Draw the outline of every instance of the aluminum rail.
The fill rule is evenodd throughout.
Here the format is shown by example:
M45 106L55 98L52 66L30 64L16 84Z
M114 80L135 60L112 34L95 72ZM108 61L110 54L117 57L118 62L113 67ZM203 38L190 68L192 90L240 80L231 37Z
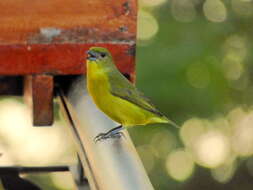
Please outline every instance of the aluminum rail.
M86 80L84 76L79 76L68 86L68 90L60 90L60 94L59 98L61 106L61 111L65 113L65 117L69 122L76 142L79 155L84 168L84 172L88 180L92 190L153 190L153 187L147 175L134 146L126 130L123 131L125 137L117 139L108 139L95 143L93 138L99 133L108 131L109 130L116 126L116 124L97 109L87 92L86 85ZM62 81L59 83L60 89L66 86L66 82Z

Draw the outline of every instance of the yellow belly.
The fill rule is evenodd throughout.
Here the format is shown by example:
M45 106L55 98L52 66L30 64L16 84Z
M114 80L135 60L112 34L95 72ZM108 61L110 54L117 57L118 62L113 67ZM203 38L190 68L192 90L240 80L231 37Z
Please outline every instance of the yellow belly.
M87 82L88 90L94 101L97 106L107 115L112 119L117 122L123 125L123 126L144 125L148 123L152 123L153 114L152 114L145 110L125 100L118 97L114 96L110 93L110 86L109 81L106 75L102 71L101 73L98 67L94 64L88 68L88 73Z

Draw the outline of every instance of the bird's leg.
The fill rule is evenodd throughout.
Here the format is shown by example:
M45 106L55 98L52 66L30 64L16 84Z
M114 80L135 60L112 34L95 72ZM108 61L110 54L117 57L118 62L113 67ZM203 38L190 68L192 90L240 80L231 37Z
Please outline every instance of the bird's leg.
M121 125L119 126L118 126L112 129L105 133L101 133L97 135L94 139L95 143L96 142L110 138L120 138L120 137L125 135L120 131L124 129L122 125Z

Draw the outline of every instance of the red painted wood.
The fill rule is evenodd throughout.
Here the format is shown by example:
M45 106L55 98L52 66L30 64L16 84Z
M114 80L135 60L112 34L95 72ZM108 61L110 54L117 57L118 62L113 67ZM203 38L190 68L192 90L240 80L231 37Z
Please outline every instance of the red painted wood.
M86 51L93 46L99 46L108 48L112 54L116 64L122 73L129 75L132 82L135 77L135 67L134 63L135 55L136 30L137 12L137 0L4 0L0 2L0 75L14 76L25 75L25 95L27 99L32 99L33 107L34 125L50 125L53 120L52 96L53 92L53 75L75 75L85 73L86 69L85 63L86 57ZM3 92L8 88L4 86Z
M79 43L96 42L101 41L106 42L128 40L135 40L136 32L136 19L137 11L136 0L2 0L0 3L0 44L30 44L53 43ZM48 33L48 28L51 32Z
M134 67L134 55L135 47L127 44L36 44L32 45L11 45L13 46L5 45L0 45L0 75L17 75L38 74L43 73L55 75L60 75L81 74L85 72L86 68L85 69L86 51L92 46L100 46L108 48L111 52L116 63L120 70L124 73L133 73L135 68Z
M80 74L86 71L83 63L85 58L85 51L92 46L101 46L108 47L112 53L117 64L122 72L127 73L133 73L134 69L134 57L131 52L133 52L133 46L128 44L135 44L136 36L137 0L42 0L6 0L0 2L0 75L16 75L39 74L47 73L54 75L59 75Z
M48 126L52 125L54 119L53 110L53 90L54 86L53 81L53 76L43 75L35 75L31 76L31 75L25 77L25 81L24 96L26 102L31 109L32 111L33 121L33 125L36 126Z
M36 126L49 126L53 124L54 117L53 108L53 90L54 86L53 82L53 78L52 76L44 75L37 75L32 77L32 88L33 108L33 125Z

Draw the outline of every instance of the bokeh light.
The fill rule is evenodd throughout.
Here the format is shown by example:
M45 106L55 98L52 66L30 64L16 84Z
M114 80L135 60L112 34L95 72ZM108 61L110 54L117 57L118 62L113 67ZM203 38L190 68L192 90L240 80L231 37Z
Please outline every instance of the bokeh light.
M253 154L253 114L253 110L252 112L246 113L238 120L236 126L234 126L234 134L233 136L234 140L232 144L233 146L234 151L239 155L242 156L248 156Z
M141 0L140 1L139 0L140 6L147 7L145 6L150 7L154 7L163 5L166 1L167 3L167 0Z
M233 176L236 169L235 163L233 162L226 162L226 163L219 167L215 168L211 170L211 175L212 173L213 178L219 182L224 184L225 183L232 179Z
M234 34L229 36L228 36L224 44L224 48L223 48L225 52L225 56L227 54L232 54L231 57L231 59L236 60L234 61L242 62L245 58L247 54L247 38L244 36L238 34Z
M242 74L245 72L245 66L244 62L247 56L247 42L246 38L239 35L234 34L234 35L229 36L226 40L224 44L223 51L224 49L224 54L223 63L222 61L223 67L224 75L229 81L230 86L235 89L242 90L247 87L248 83L248 81L247 77Z
M169 175L174 179L178 181L183 181L190 177L194 170L194 162L190 153L184 150L176 150L169 154L166 163L166 167Z
M194 154L197 162L204 167L213 168L217 167L224 163L229 156L230 154L230 150L229 141L227 137L223 135L218 131L209 131L199 137L194 146Z
M209 21L214 22L224 22L226 20L227 16L227 10L225 6L221 0L206 0L203 6L203 10L206 17Z
M249 17L253 15L253 4L251 0L231 0L232 10L233 8L234 12L240 16L245 17Z
M167 130L161 130L161 131L156 133L153 137L151 141L152 149L154 153L155 156L159 158L166 158L170 151L174 150L177 145L177 141L175 137L172 133Z
M224 72L225 77L229 80L238 80L241 76L242 75L244 70L244 66L239 62L236 61L230 58L232 57L229 56L225 58L224 58L223 62Z
M159 26L156 19L155 18L152 14L146 11L142 10L138 13L138 30L137 36L140 41L146 41L150 40L155 36L159 29Z
M194 7L194 2L190 0L171 0L171 12L174 18L179 21L186 22L192 22L196 15L195 5Z
M33 164L41 165L53 163L59 158L63 158L61 160L64 164L64 158L63 156L66 151L71 149L71 143L68 143L62 139L65 138L64 132L64 128L60 126L60 123L56 122L53 127L32 127L31 115L27 107L22 103L16 99L4 99L0 101L0 119L1 123L0 132L0 136L10 143L8 145L10 154L15 158L15 164L35 165ZM5 158L5 152L2 157ZM60 149L58 147L66 147ZM0 163L3 161L0 159Z
M252 78L252 36L253 0L170 0L154 6L143 1L140 8L153 16L157 22L158 30L152 37L147 40L152 42L139 47L138 67L139 69L137 77L141 88L152 95L172 120L180 124L179 135L172 130L163 128L154 132L152 136L141 138L151 150L143 156L152 156L151 164L153 169L148 171L156 183L155 188L160 189L186 189L185 184L201 184L198 186L190 186L190 189L197 189L206 182L213 184L214 189L221 187L228 189L235 186L238 190L242 187L239 183L234 181L234 176L240 182L245 179L240 176L249 175L242 169L246 163L250 174L253 178L253 162L251 158L253 154L253 135ZM165 173L162 181L158 176L162 174L162 169L158 170L164 162L169 176L181 185L173 186L174 182L168 182L166 187L161 185L166 183ZM187 173L190 169L180 162L188 157L184 155L190 155L194 168L205 167L206 176L197 169ZM248 190L253 188L246 181L243 188ZM221 182L225 186L218 186Z
M204 122L199 119L195 118L193 118L188 120L187 120L182 126L180 130L180 136L185 145L185 146L192 147L195 143L195 142L199 136L206 132Z
M54 125L50 127L33 127L30 111L26 105L21 102L22 98L10 97L0 99L0 135L1 139L0 146L1 151L0 162L1 166L14 166L18 165L25 166L39 166L62 165L71 165L75 163L76 157L73 147L72 141L66 132L65 129L60 121L56 121ZM59 187L59 189L72 189L73 185L73 180L70 173L66 178L64 173L56 173L51 176L58 175L58 182L55 178L55 187ZM65 186L60 185L59 178L64 179ZM34 175L29 175L23 176L29 178ZM37 176L35 182L39 179L44 180ZM42 182L41 186L44 187Z

